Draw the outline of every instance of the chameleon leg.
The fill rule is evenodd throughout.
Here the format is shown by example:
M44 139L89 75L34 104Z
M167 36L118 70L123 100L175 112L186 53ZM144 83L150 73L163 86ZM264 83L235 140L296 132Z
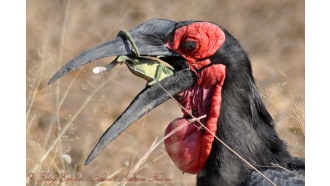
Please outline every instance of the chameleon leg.
M164 69L166 66L164 64L160 63L157 68L156 72L155 73L154 80L151 81L146 84L149 86L151 86L157 83L160 79Z
M139 56L140 56L139 50L138 49L133 39L129 33L130 32L128 32L124 30L120 30L118 34L118 36L121 36L127 39L131 44L133 48L136 55Z
M95 67L93 70L94 73L97 74L98 74L105 71L109 71L113 69L116 65L124 62L127 60L129 60L129 57L122 55L121 56L117 56L114 60L105 66L103 67Z
M116 65L122 62L123 61L119 60L123 58L119 58L123 56L118 56L117 58L105 66L103 67L97 67L93 68L93 72L96 74L98 74L105 71L109 71L113 69Z

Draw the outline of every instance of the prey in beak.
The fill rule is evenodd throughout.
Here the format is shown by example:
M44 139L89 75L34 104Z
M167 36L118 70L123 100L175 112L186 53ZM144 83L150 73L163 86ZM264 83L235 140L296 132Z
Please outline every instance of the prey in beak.
M93 72L97 74L101 72L108 71L109 71L118 64L123 63L125 63L131 72L137 76L147 80L147 86L151 86L163 79L174 74L173 68L166 66L163 62L163 61L157 58L153 57L146 57L140 56L140 54L139 50L136 45L135 42L129 33L125 31L120 31L118 35L122 36L128 40L133 47L135 55L133 56L122 55L117 57L116 59L104 67L94 67Z
M113 56L118 56L113 62L104 67L98 67L94 68L94 73L99 73L105 71L110 70L120 63L125 63L134 74L147 80L148 86L137 95L128 107L104 133L100 138L96 145L88 157L85 163L87 166L96 156L96 155L129 126L148 112L169 99L170 97L178 94L195 84L196 80L195 76L189 69L182 57L168 48L167 44L176 26L176 22L170 20L158 19L153 19L143 23L126 33L121 33L114 39L87 50L70 61L65 65L49 80L48 84L50 84L66 74L88 63L98 59ZM159 60L167 62L172 68L165 66L159 62Z
M137 56L179 57L179 55L172 51L167 48L166 44L172 32L175 27L176 22L168 20L160 19L152 19L141 24L128 32L130 36L134 42L135 46L125 37L121 34L114 39L96 46L92 48L87 50L76 57L70 61L59 70L56 73L49 81L48 84L49 84L55 81L66 74L86 64L96 60L102 58L113 56L130 55ZM135 53L135 49L138 49L139 53Z

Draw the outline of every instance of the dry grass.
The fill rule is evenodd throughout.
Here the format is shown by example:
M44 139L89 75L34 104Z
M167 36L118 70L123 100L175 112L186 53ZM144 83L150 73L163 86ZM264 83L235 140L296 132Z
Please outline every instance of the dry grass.
M28 0L27 5L27 109L26 122L27 168L26 172L28 185L84 185L121 185L128 174L132 179L125 185L194 185L196 176L181 173L169 159L162 144L150 152L150 147L156 138L162 138L164 130L169 122L181 115L179 107L172 101L164 104L138 121L114 141L88 166L83 165L88 154L103 132L128 105L133 98L144 86L145 82L141 79L135 77L124 67L117 67L110 73L96 75L91 72L95 64L104 64L112 59L100 60L64 77L53 85L47 87L47 81L62 65L82 51L99 43L113 38L120 29L129 29L148 19L157 17L178 20L196 19L212 21L222 25L238 38L252 60L255 78L264 100L277 125L280 135L287 143L290 151L294 156L305 157L304 122L304 88L304 2L299 0L283 1L272 0L266 1L249 0L245 1L218 1L214 0L198 1L185 0L181 1L140 0L116 1L107 0L91 1L83 0L59 1ZM167 179L155 181L155 177ZM104 177L109 180L103 182ZM135 174L131 174L133 169ZM33 175L33 179L28 178Z

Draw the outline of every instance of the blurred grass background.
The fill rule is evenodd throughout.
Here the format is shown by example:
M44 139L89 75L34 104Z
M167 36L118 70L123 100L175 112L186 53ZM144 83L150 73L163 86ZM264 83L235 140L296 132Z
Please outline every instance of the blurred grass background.
M143 80L134 76L123 65L107 73L96 75L92 73L92 68L110 62L111 58L103 59L88 65L64 77L50 86L46 85L49 78L63 65L81 52L97 44L115 37L120 28L128 30L147 19L156 18L164 18L176 20L203 20L215 22L223 26L237 38L248 53L251 59L255 78L263 99L275 121L277 129L282 139L286 141L290 151L294 156L305 157L305 107L305 58L305 29L304 17L305 13L304 1L296 0L270 0L264 1L252 0L240 1L234 0L228 1L207 0L203 1L191 0L170 0L166 1L154 0L99 0L95 1L81 0L27 0L27 51L26 94L27 98L26 137L27 154L26 165L27 185L120 185L127 174L132 171L135 164L144 156L156 137L161 138L168 123L181 115L180 109L173 101L169 101L151 112L134 124L114 141L88 166L84 166L84 161L100 136L128 105L133 98L146 85ZM135 172L137 178L143 178L151 182L130 181L125 185L195 185L195 175L183 174L176 168L167 155L162 144L151 153ZM162 178L169 178L169 181L155 181L155 176ZM108 177L109 181L101 182L103 177Z

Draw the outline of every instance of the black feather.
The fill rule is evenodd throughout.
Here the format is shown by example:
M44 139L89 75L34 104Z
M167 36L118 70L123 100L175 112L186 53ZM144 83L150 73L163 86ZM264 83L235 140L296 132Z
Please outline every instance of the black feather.
M278 136L274 128L274 123L261 98L253 77L251 65L248 56L234 37L222 28L226 35L226 40L224 44L211 59L212 63L220 63L226 65L226 78L222 90L222 100L216 135L244 158L279 185L299 185L304 184L304 162L298 161L300 164L294 161L288 152L285 144ZM227 186L236 185L271 185L268 181L232 153L218 141L214 140L211 153L203 169L197 176L197 185L223 185ZM277 165L283 168L276 168L272 165Z

